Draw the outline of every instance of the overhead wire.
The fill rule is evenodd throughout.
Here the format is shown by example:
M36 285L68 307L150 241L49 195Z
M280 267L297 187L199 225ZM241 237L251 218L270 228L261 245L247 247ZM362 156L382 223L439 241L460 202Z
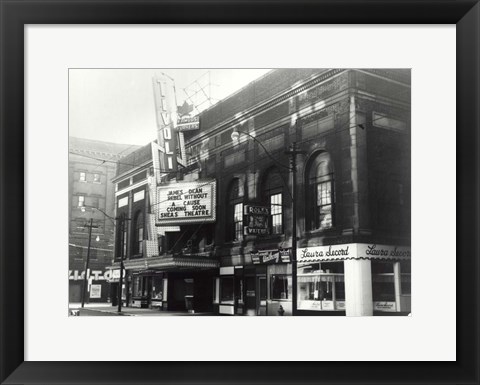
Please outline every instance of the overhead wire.
M228 177L231 177L231 172L241 172L251 167L251 163L248 163L242 167L235 166L229 167L229 170L222 169L222 175L218 176L218 171L215 171L215 179L220 180L226 177L225 173L229 172ZM242 142L234 143L227 148L213 155L225 156L222 154L231 150L238 146L243 145L243 151L246 157L250 152L254 153L256 151L255 147L248 149L246 144L247 140ZM363 129L361 124L351 125L353 117L352 116L343 128L337 128L321 134L326 135L335 135L342 132L359 126ZM104 162L110 162L125 166L138 167L138 164L131 163L127 163L120 161L114 162L109 160L88 156L87 155L74 153L74 154L97 160ZM252 139L263 148L265 155L286 169L291 170L289 166L282 165L279 161L274 159L270 153L256 136ZM157 171L163 174L177 174L182 170L172 171L164 170L156 167L152 167ZM389 96L389 98L412 91L408 88ZM160 202L151 203L151 207L167 202L169 200L159 201ZM282 178L288 191L288 184L283 180L283 175L278 168L276 170ZM386 118L382 116L371 120L371 123ZM196 186L201 188L212 183L212 181L207 181L209 182ZM309 139L304 141L297 142L297 144L302 144L310 141ZM318 110L311 114L321 111L321 109ZM280 149L274 151L274 153L280 151ZM247 135L253 137L249 132ZM321 108L324 109L329 106ZM289 191L291 199L291 193Z
M248 163L242 167L230 167L229 170L222 168L222 175L218 175L217 170L215 173L215 181L228 177L232 177L232 172L238 172L251 168L252 164ZM114 163L117 165L121 165L133 167L137 167L140 165L133 163L127 163L121 160L115 161L108 159L104 159L73 152L69 153L81 156L102 162L97 168L106 163ZM280 166L290 171L293 169L284 165L273 157L257 136L253 136L249 133L245 133L249 136L264 150L266 156ZM255 145L249 150L245 140L242 144L240 142L214 154L222 157L225 152L233 149L239 145L244 144L243 149L246 158L249 152L256 153ZM351 117L344 128L337 128L329 132L322 133L325 135L335 135L345 130L351 130L352 128L359 127L363 129L362 124L351 125L352 121L355 117ZM279 171L278 166L273 168L279 174L286 189L289 193L292 200L294 199L291 195L288 184L284 179L283 173ZM152 167L157 171L163 174L177 174L178 171L163 170L156 167ZM202 226L206 223L206 219L200 223L194 232L190 237L190 239L195 236ZM177 240L172 248L173 250L189 229L185 229ZM100 209L96 207L89 207L98 210L103 213L105 217L111 219L115 227L114 218L110 216ZM401 92L388 96L389 98L412 91L408 88ZM168 202L168 200L164 200L149 204L151 208L163 203ZM214 181L209 181L199 185L200 188L211 184ZM371 120L371 123L386 118L382 116ZM310 141L309 140L297 142L299 145ZM311 113L313 114L322 110L321 109L317 111ZM290 207L285 205L279 205L283 207ZM274 153L280 151L275 149ZM129 148L134 147L132 144ZM329 106L324 106L323 109ZM126 151L128 148L122 151ZM228 175L224 175L228 172Z
M109 159L100 158L79 153L75 152L69 151L70 154L75 155L81 156L87 158L100 161L103 163L113 163L117 165L127 166L134 167L138 167L140 164L133 163L129 163L120 160L116 161ZM325 135L330 135L339 133L343 131L349 130L356 126L350 126L353 118L352 116L344 128L339 128L335 129L330 132L322 133ZM177 174L179 171L173 171L161 169L154 166L153 168L157 171L161 173L168 174ZM231 149L238 145L237 143L223 150L218 153L221 157L224 152L231 150ZM406 89L401 92L393 94L391 97L405 93L411 91L410 89ZM371 120L372 123L379 120L384 119L384 116ZM316 113L328 107L328 105L317 111L313 112L309 115ZM296 143L301 144L308 142L310 140L306 140L302 141ZM253 149L246 150L247 152L251 152L255 151L254 147ZM254 137L261 143L261 140L257 138L263 134ZM265 149L266 155L270 157L270 156ZM239 144L242 144L246 142L244 141ZM275 130L274 128L268 132ZM288 166L281 165L286 168ZM273 161L278 162L277 159Z

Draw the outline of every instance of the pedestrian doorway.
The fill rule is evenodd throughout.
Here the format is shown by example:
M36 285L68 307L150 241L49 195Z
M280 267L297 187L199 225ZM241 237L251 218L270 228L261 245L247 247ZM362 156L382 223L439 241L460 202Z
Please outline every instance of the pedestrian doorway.
M263 316L267 315L267 281L266 276L261 276L257 277L258 296L257 303L257 315L259 315Z
M252 316L257 315L257 306L256 291L256 287L255 276L245 276L245 315Z
M266 308L267 304L267 280L265 275L255 276L245 276L245 315L252 316L263 315L267 314Z

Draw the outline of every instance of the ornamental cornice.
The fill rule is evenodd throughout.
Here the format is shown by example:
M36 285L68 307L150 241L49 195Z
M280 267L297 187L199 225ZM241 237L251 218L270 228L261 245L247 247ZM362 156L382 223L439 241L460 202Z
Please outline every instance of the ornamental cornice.
M292 97L301 93L313 87L326 80L348 70L346 69L333 69L324 73L285 93L277 96L268 101L263 104L252 107L248 110L239 116L236 116L225 122L220 123L217 127L204 133L203 135L193 139L189 143L190 146L192 142L197 142L203 140L204 137L214 136L229 126L232 126L250 118L268 109L287 100Z

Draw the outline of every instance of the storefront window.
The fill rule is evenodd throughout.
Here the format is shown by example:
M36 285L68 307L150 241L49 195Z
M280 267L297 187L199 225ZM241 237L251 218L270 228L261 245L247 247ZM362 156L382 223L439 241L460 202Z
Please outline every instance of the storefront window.
M221 302L229 302L233 303L234 295L234 278L232 277L222 277L220 280L220 298Z
M134 297L138 297L142 296L142 280L140 276L134 276L133 279L133 295Z
M394 279L393 262L386 262L372 261L371 265L372 273L372 293L374 302L395 302L395 290Z
M298 296L297 307L301 310L313 310L324 311L345 310L345 295L344 272L343 262L326 262L324 263L312 263L299 266L297 278L298 282Z
M290 275L271 275L271 289L270 298L273 300L279 300L290 299L291 294L291 286L292 284Z
M411 261L409 260L407 261L401 261L400 263L401 279L401 293L404 295L411 295Z
M151 298L157 300L163 300L163 281L162 277L158 276L159 277L156 276L152 278L152 287Z

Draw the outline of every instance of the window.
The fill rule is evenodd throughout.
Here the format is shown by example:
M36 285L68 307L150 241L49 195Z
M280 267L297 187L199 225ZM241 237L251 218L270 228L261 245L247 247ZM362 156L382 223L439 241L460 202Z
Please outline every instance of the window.
M394 302L395 300L394 272L392 262L371 261L372 279L372 289L373 301L379 301Z
M271 214L272 219L271 220L271 228L272 226L271 234L279 234L283 233L283 225L282 202L282 194L278 193L270 196Z
M75 253L74 258L77 259L83 259L83 249L81 247L77 246L76 248L75 246Z
M308 170L308 178L307 183L308 187L307 206L306 210L307 214L307 223L310 230L321 229L328 229L334 226L334 182L332 165L328 153L321 153L314 158L310 163Z
M127 179L122 181L117 184L117 191L121 190L129 186L130 184L130 179Z
M93 247L91 247L89 253L90 253L89 258L95 260L97 259L97 249ZM93 237L95 237L94 234Z
M239 203L234 205L234 240L238 240L242 239L243 233L243 203Z
M284 182L279 170L276 168L272 168L267 173L262 183L263 195L263 203L270 206L270 218L269 222L270 230L269 228L271 234L283 234L283 192Z
M344 271L344 266L343 262L324 262L320 263L311 263L299 265L297 277L298 281L297 302L298 309L303 310L328 311L345 310L345 294Z
M141 297L142 295L142 277L138 276L134 276L133 279L133 296L136 297Z
M79 177L79 181L84 182L86 182L86 173L84 172L80 172Z
M152 279L151 298L158 301L163 300L163 278L160 276L153 276Z
M78 197L78 207L84 207L85 203L85 196L81 195L79 196Z
M289 299L291 295L291 288L292 284L290 275L271 275L271 293L270 297L272 300Z
M147 176L145 171L142 172L133 176L132 179L132 183L134 184L146 179L146 175Z
M226 238L231 241L237 241L242 240L243 236L243 199L241 196L239 179L234 179L230 184L227 196L228 197L227 212L227 231Z
M95 173L93 177L93 182L96 183L100 183L100 175L96 173Z
M405 132L407 128L407 124L404 120L381 113L373 112L372 117L372 122L374 126L380 127L400 132Z
M220 280L220 301L224 303L229 302L233 303L234 295L234 277L232 276L230 277L221 277Z
M143 213L140 211L136 213L134 223L133 252L134 255L141 254L143 253L143 249L142 245L144 237L144 220Z
M401 294L404 295L411 295L411 262L410 260L400 261L401 284Z

